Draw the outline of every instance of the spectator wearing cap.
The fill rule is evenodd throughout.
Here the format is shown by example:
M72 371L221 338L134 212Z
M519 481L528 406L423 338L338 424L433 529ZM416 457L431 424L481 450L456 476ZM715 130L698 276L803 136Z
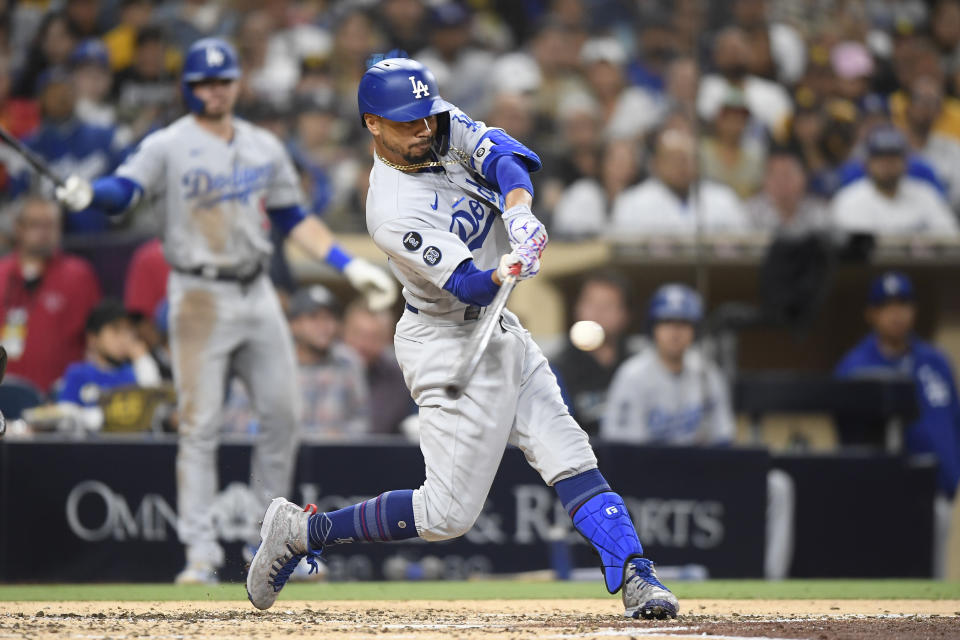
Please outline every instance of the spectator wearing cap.
M93 308L86 319L86 360L69 365L63 377L63 383L58 394L58 401L89 407L97 404L105 391L115 388L135 385L143 387L157 386L160 382L160 373L145 343L139 339L129 316L120 301L106 299Z
M15 250L0 260L0 338L8 354L7 372L31 382L44 392L62 375L68 364L81 359L84 353L84 322L90 311L100 298L100 288L92 268L86 260L61 252L61 211L54 201L30 194L24 198L15 222Z
M298 367L298 383L301 395L302 424L301 435L308 440L331 440L364 436L370 432L370 396L362 363L356 353L341 341L341 311L337 300L328 289L319 284L299 289L294 293L288 308L288 319L293 339ZM256 429L247 394L236 380L230 386L225 414L227 429L234 432L249 432Z
M429 45L414 56L434 73L446 99L455 104L466 113L484 114L489 106L488 82L495 57L489 52L473 44L471 30L473 21L470 9L457 2L446 2L431 9Z
M835 369L837 378L880 378L907 376L915 382L920 417L906 429L904 444L905 451L912 454L933 454L938 460L938 488L942 497L938 499L936 525L940 533L938 540L944 540L943 529L949 526L951 507L960 479L960 403L952 365L944 352L913 335L916 313L914 284L904 273L887 271L870 284L867 301L866 319L873 331L843 357ZM935 545L935 574L942 575L942 545Z
M715 72L702 78L698 95L698 112L701 118L712 121L731 88L743 91L750 113L771 132L777 131L790 116L792 108L789 96L784 88L776 83L749 73L750 49L743 31L737 27L727 27L718 33L714 41L712 62Z
M76 115L82 121L96 126L110 127L116 124L116 110L113 101L107 99L111 96L113 77L109 63L108 51L101 41L93 39L82 41L70 56L69 65L74 86L76 90Z
M957 221L938 191L928 183L906 175L907 141L901 132L892 126L874 128L867 139L867 177L841 189L831 202L832 217L835 226L846 231L870 233L887 236L958 236Z
M627 53L619 41L612 37L587 39L580 52L580 60L585 78L593 95L599 103L604 122L602 134L605 139L638 139L660 122L665 106L654 93L640 87L628 85L626 73Z
M797 237L828 229L830 225L829 211L825 200L807 192L807 177L800 157L785 149L774 149L767 159L762 191L746 202L746 209L753 229L781 236Z
M359 355L363 363L370 395L370 434L392 434L401 432L400 425L406 418L416 412L416 407L411 398L393 349L394 317L389 311L371 311L363 299L358 298L347 307L344 319L344 342Z
M700 163L703 177L730 186L742 200L753 196L761 188L766 154L766 145L759 138L746 135L751 115L743 92L737 89L730 89L711 125L710 133L700 141Z
M873 59L868 49L862 43L854 41L844 41L833 46L830 52L830 61L836 79L834 90L839 97L858 103L870 92L871 82L875 68Z
M909 87L909 101L906 111L906 134L913 152L932 166L940 180L945 186L949 201L954 211L960 211L960 143L957 139L934 130L934 125L938 116L942 109L943 97L943 89L940 83L930 76L919 76L913 79Z
M655 233L693 235L700 223L707 232L743 233L748 229L749 223L741 202L734 191L725 185L698 179L693 136L688 132L677 129L666 129L657 136L655 153L652 164L652 176L640 184L622 192L615 202L609 231L610 237L621 237Z
M718 366L702 355L694 345L697 327L703 317L703 305L699 294L686 285L673 283L664 285L657 290L649 303L647 319L652 340L651 347L628 359L618 368L611 383L600 433L602 438L636 443L651 442L678 444L729 444L734 438L735 428L727 384Z
M291 301L288 314L299 370L299 384L303 401L303 429L306 436L322 438L366 435L370 429L369 393L361 363L354 352L341 342L342 314L338 302L329 290L317 284L296 291Z

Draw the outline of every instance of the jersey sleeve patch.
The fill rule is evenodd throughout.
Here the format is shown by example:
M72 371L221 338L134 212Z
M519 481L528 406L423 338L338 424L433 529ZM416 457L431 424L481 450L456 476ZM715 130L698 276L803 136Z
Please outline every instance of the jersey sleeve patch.
M420 249L422 245L422 238L421 234L415 231L409 231L404 234L402 241L403 246L409 251L416 251Z
M442 252L435 246L428 246L423 252L422 256L425 263L430 266L436 266L442 258Z

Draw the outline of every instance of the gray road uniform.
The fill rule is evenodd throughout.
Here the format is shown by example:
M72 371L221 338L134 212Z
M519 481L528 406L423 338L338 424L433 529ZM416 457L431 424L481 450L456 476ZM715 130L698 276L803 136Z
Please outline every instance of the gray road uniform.
M456 110L450 112L450 150L440 157L443 167L405 173L375 158L367 202L367 228L375 243L388 255L391 269L402 284L407 308L397 325L394 347L408 387L420 410L420 441L426 467L425 483L413 493L413 507L419 536L431 541L458 536L469 530L481 510L507 444L517 445L548 485L597 466L586 435L568 413L546 358L513 313L506 310L462 398L451 400L443 393L455 363L484 309L466 304L442 288L458 265L471 258L481 271L497 267L501 256L511 251L502 219L503 197L477 176L492 142L484 137L489 128Z
M735 436L734 416L725 379L718 367L695 349L688 349L684 355L683 371L677 375L666 368L653 346L624 362L615 374L608 396L607 410L599 432L600 437L608 440L638 444L705 445L721 445L733 443ZM794 482L783 470L773 469L767 473L767 498L765 576L770 579L783 579L788 577L793 551L793 530L795 497Z
M177 469L179 536L187 548L187 562L219 566L224 562L209 509L218 487L215 456L227 370L241 377L249 390L262 427L252 456L251 485L259 501L287 493L292 478L300 397L291 381L296 379L296 366L288 325L265 267L272 249L265 210L291 207L302 202L297 175L281 143L270 132L236 119L234 137L229 143L202 129L190 114L148 137L115 173L139 183L147 196L158 196L165 215L164 251L173 269L168 284L171 352L179 405L180 433Z
M679 374L666 369L655 348L651 347L625 361L615 374L607 397L607 409L598 434L605 439L638 443L701 444L729 443L734 439L735 429L729 396L724 379L716 365L703 359L697 351L688 349L684 355L684 368Z

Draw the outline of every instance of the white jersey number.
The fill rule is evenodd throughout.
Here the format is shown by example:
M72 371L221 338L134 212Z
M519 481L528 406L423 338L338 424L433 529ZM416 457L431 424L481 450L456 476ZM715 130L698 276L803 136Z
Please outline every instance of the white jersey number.
M412 92L415 98L420 99L425 96L429 96L430 95L428 86L421 81L417 80L415 76L409 76L408 79L410 80L412 87Z

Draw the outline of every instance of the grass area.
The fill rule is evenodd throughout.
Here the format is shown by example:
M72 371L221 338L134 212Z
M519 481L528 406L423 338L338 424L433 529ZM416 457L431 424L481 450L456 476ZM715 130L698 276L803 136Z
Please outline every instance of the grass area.
M605 597L605 592L599 582L540 582L497 580L463 582L385 582L294 584L285 587L282 598L286 600L382 600L448 600L588 598ZM944 582L925 580L795 580L776 582L757 580L714 580L702 582L675 582L670 585L680 599L708 599L721 598L744 599L960 599L960 582ZM199 601L246 600L244 585L235 583L212 586L179 586L168 584L21 585L0 585L0 601L163 601L186 600Z

